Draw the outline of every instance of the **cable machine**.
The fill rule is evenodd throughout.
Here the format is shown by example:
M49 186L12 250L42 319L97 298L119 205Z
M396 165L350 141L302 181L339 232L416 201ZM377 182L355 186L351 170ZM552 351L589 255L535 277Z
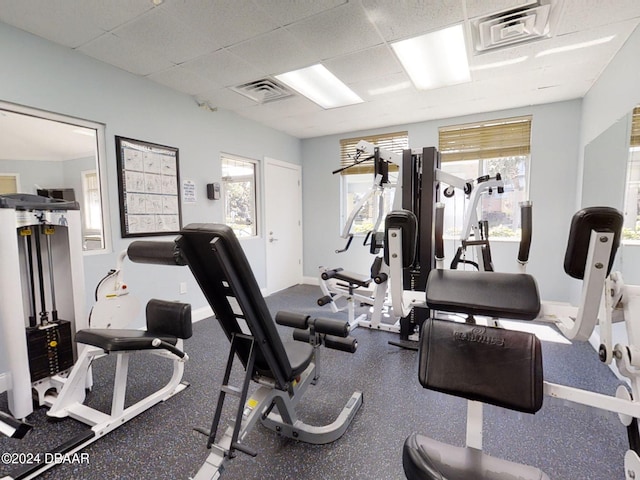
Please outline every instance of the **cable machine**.
M86 327L80 212L79 203L27 194L0 195L0 249L3 259L0 271L0 344L5 355L0 357L0 366L4 372L0 373L0 391L7 391L9 412L19 420L33 412L32 389L36 391L39 404L43 404L45 391L57 387L52 377L72 367L76 356L74 341L75 331Z

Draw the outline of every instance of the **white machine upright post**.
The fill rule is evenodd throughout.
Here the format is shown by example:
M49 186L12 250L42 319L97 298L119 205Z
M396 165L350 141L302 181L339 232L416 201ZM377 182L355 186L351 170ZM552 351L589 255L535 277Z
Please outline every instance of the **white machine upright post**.
M2 251L2 266L0 274L0 329L2 333L2 345L5 353L4 358L8 365L8 370L5 374L8 378L8 404L10 412L17 418L24 418L33 411L31 396L31 386L29 365L25 331L25 314L23 302L15 300L21 298L23 293L21 278L18 246L15 227L16 219L14 209L0 209L0 225L10 228L0 228L0 251Z
M33 412L32 388L37 389L40 405L44 403L44 392L55 387L50 378L40 380L32 385L26 331L28 315L26 308L30 301L27 297L28 288L28 272L23 272L21 266L26 264L24 257L27 253L18 234L18 228L42 225L55 227L55 241L47 240L51 247L48 253L53 259L56 279L66 282L58 286L56 302L49 296L49 305L56 303L62 317L71 323L72 341L76 330L88 327L84 299L84 280L80 210L60 210L18 209L0 207L0 249L3 253L0 271L0 347L5 354L0 356L0 361L7 371L0 373L0 377L4 377L4 388L7 392L9 412L16 418L23 419ZM53 274L47 271L51 264L44 262L45 276L50 282Z

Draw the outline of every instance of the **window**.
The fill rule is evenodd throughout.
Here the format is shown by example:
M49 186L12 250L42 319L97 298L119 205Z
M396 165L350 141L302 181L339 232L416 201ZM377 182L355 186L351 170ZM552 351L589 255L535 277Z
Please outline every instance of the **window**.
M102 230L102 212L100 196L100 186L97 171L93 170L81 171L82 179L84 236L85 250L89 250L97 248L103 248L101 232Z
M631 130L625 198L625 210L623 232L622 231L623 240L640 241L640 106L634 108L632 115Z
M343 228L352 211L371 190L374 183L374 160L368 160L342 171L341 176L342 203L341 214L341 224ZM373 144L382 149L396 153L401 155L403 150L408 148L408 133L405 131L392 133L345 139L340 140L340 167L343 168L353 164L356 156L356 146L359 141L364 140ZM374 196L364 204L355 218L350 231L354 234L365 234L373 229L378 218L379 202ZM385 189L382 193L384 213L390 211L393 200L393 190ZM389 171L389 177L392 184L397 181L398 166L391 165Z
M10 194L19 192L18 185L18 174L0 174L0 194Z
M227 155L222 155L221 159L222 167L222 181L224 204L225 223L231 227L238 237L248 237L257 235L257 219L256 214L257 210L256 199L256 170L257 162Z
M478 219L489 221L489 238L507 238L520 236L520 212L519 203L528 199L528 172L529 168L531 117L527 116L439 128L439 149L441 153L441 170L465 179L475 179L484 175L494 176L499 172L505 183L504 194L494 193L483 195L478 207ZM468 201L461 192L457 191L452 198L442 198L445 204L445 235L454 236L460 233Z

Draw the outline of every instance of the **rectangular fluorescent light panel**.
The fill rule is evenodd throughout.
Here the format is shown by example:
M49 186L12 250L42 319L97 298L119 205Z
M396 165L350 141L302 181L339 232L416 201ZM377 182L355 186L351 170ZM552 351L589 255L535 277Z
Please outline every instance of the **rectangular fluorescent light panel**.
M361 98L320 63L312 66L278 75L274 76L279 80L319 105L323 108L327 109L356 104L364 102Z
M464 33L462 24L394 43L391 46L417 89L425 90L472 81L468 63Z

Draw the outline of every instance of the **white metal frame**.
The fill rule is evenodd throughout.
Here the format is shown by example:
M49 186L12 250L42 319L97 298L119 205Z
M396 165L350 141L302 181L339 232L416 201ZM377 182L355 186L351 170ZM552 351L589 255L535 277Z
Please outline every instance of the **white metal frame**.
M84 275L81 238L80 214L78 210L61 211L57 213L36 211L20 211L4 207L0 212L0 248L6 261L0 273L0 323L1 341L9 368L5 376L5 385L7 389L9 412L18 419L23 419L33 412L32 395L32 388L47 389L52 387L49 379L42 379L32 386L25 332L27 315L22 299L26 287L23 282L20 265L21 259L16 228L20 226L41 224L36 215L45 217L63 212L67 218L69 262L69 272L73 295L71 301L74 318L68 318L72 323L72 333L87 326L84 302Z

